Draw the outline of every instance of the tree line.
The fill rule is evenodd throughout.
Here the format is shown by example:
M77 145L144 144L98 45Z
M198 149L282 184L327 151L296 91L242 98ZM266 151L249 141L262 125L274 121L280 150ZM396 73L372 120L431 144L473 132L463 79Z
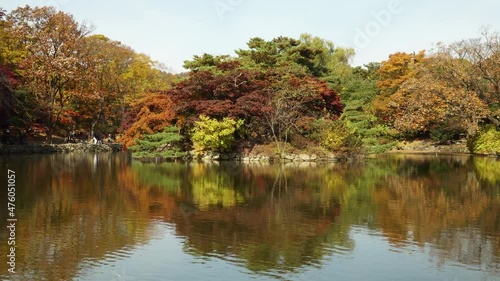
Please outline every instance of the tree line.
M137 53L128 46L99 34L92 34L93 28L89 25L77 22L72 15L56 10L52 7L36 7L24 6L7 13L2 10L0 17L0 86L2 93L0 102L1 128L16 127L22 134L34 129L46 133L48 141L52 141L53 136L66 134L74 130L85 130L92 135L105 128L115 132L122 122L122 117L130 103L138 97L148 93L167 89L172 79L172 75L162 71L154 61L146 55Z
M398 141L417 137L430 138L439 143L447 143L462 137L467 137L472 151L482 153L500 153L500 38L498 32L484 28L478 38L463 40L449 44L438 44L434 50L391 54L387 60L354 67L350 63L355 53L352 48L336 46L333 42L305 33L296 39L282 36L269 40L251 38L244 49L237 49L234 55L196 55L184 64L187 73L173 75L149 57L103 35L93 34L91 26L76 21L73 16L50 7L26 7L0 13L0 127L17 129L23 134L37 129L46 133L48 141L76 130L120 134L120 141L136 149L157 153L176 151L198 150L232 151L257 144L272 144L276 152L281 153L293 148L304 149L315 147L330 151L353 151L380 152L392 148Z

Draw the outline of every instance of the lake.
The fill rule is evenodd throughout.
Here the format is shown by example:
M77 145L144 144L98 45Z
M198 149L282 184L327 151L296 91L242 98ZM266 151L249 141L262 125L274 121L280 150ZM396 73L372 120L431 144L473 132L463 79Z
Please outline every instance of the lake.
M147 164L132 160L128 154L96 154L94 155L62 154L31 156L0 156L2 186L7 186L7 169L16 172L16 274L9 274L7 263L9 228L0 228L0 280L202 280L206 281L217 280L433 280L452 281L473 280L500 280L500 161L492 158L462 156L408 155L379 156L359 163L282 165L223 163L219 164L177 163ZM7 224L7 191L4 187L1 196L0 222Z

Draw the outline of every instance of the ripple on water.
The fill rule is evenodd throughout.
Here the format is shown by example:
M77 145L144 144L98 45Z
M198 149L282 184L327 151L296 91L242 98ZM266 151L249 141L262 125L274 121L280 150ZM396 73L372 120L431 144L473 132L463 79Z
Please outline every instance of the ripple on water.
M339 245L329 246L331 245L325 244L325 248L330 249L333 255L337 257L341 257L346 258L351 255L352 251L352 249L351 248Z
M106 252L102 257L94 258L88 258L83 260L82 265L83 268L94 268L104 266L113 266L117 261L122 260L129 258L134 255L135 250L136 252L136 247L132 247L126 246L124 248L109 252Z

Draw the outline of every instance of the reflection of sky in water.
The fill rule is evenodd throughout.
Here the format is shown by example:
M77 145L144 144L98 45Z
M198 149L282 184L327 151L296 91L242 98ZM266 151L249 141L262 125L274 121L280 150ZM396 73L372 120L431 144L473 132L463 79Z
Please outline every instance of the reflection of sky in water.
M105 281L120 280L222 280L298 280L400 280L411 281L434 280L452 281L475 280L500 280L500 275L489 275L473 267L461 268L459 264L447 263L437 266L429 255L429 247L421 248L415 245L394 248L380 233L362 228L353 228L350 233L350 238L354 240L355 247L352 252L335 251L333 255L325 258L322 264L318 267L308 267L300 269L294 273L262 272L257 275L244 267L244 261L234 257L198 257L193 256L184 252L185 243L184 239L176 236L172 225L163 223L155 223L156 235L149 243L132 251L128 257L110 262L102 261L101 265L95 266L85 264L76 280L101 280Z
M79 277L75 280L101 280L105 281L112 280L245 280L243 278L250 280L256 280L250 277L248 270L215 258L211 259L207 259L197 258L191 255L187 254L183 251L183 239L175 236L171 225L161 223L154 226L158 233L148 244L133 250L129 257L109 263L102 261L103 264L99 266L93 266L88 264L84 265Z

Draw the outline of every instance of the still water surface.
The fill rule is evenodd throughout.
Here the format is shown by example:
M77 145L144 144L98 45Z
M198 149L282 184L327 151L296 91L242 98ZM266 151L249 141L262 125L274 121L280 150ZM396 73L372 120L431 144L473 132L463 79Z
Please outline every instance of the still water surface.
M489 158L475 158L464 156L384 156L354 164L309 164L302 166L179 163L145 164L131 160L126 154L58 155L40 156L4 156L0 157L1 181L5 184L7 168L17 172L17 275L9 275L7 271L7 229L0 228L0 280L217 280L448 280L500 280L500 161ZM7 220L6 206L1 208L0 217L2 224ZM3 207L7 195L0 194Z

